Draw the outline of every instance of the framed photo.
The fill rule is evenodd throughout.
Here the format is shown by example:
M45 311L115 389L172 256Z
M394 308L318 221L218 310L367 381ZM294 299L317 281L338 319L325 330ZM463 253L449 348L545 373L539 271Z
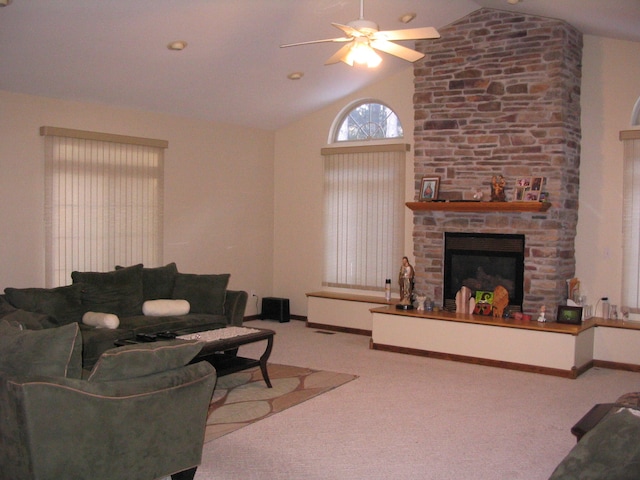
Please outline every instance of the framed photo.
M524 196L523 200L526 201L531 202L535 202L539 201L540 193L540 191L536 191L528 190L524 192Z
M532 191L541 191L544 183L544 177L533 177L531 180L531 185L530 187Z
M559 305L557 313L557 322L567 324L574 324L579 325L582 321L582 307L572 306Z
M426 201L437 200L438 196L440 177L423 177L421 183L419 199L421 201Z

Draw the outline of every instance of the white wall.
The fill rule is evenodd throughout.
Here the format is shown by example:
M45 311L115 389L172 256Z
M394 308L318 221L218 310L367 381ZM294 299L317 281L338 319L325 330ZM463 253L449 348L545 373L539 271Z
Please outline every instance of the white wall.
M619 131L629 129L634 105L640 95L640 43L621 41L599 37L584 36L582 95L582 138L581 149L579 213L576 243L576 275L581 281L583 291L593 305L600 297L608 296L611 303L619 305L621 297L622 252L622 205L623 145L619 138ZM599 308L597 314L602 314Z
M323 245L322 219L323 165L320 149L327 145L330 128L334 119L346 105L358 99L373 98L383 101L397 113L404 128L405 142L412 145L407 157L407 200L413 200L414 192L413 173L413 69L411 65L402 72L371 87L358 92L322 110L276 132L275 162L274 275L274 296L289 298L291 313L298 315L307 315L306 293L322 289ZM406 255L413 256L412 236L412 215L407 208L406 216L407 232L405 237ZM342 64L326 68L348 68Z
M274 133L265 131L183 118L83 103L61 101L0 91L0 252L0 291L7 287L44 287L44 247L43 202L44 142L39 133L39 126L46 125L169 140L165 158L165 236L164 259L166 263L175 261L182 272L203 273L231 273L230 289L255 290L261 297L270 294L272 286L273 242L273 164ZM255 302L250 301L246 315L256 314Z

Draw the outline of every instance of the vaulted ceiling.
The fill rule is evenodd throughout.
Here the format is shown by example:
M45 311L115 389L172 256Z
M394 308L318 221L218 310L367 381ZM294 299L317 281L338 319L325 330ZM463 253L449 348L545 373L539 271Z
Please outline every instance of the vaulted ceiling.
M323 64L341 45L332 42L281 49L278 45L341 36L330 22L345 23L360 17L360 0L14 0L0 10L0 90L64 99L93 102L269 129L276 129L382 78L411 67L409 63L382 53L383 63L375 70L338 64L329 66ZM524 0L513 5L506 0L364 0L364 18L374 21L384 30L430 26L441 28L482 7L521 12L565 20L587 34L640 42L640 0ZM188 43L183 51L168 50L167 44L178 39ZM415 12L416 18L408 24L401 23L400 16ZM288 80L287 75L293 72L304 72L301 80ZM403 45L413 47L413 42L405 41Z

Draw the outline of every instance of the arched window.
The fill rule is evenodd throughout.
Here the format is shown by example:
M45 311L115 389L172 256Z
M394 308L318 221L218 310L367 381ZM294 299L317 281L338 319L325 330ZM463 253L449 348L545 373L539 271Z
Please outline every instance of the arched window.
M403 129L398 117L392 109L382 103L369 100L363 100L350 105L342 113L335 124L334 133L331 139L331 142L362 141L403 138Z
M331 287L352 288L368 290L383 290L386 278L396 278L396 269L404 254L404 212L406 156L409 146L398 141L403 135L402 127L398 117L392 109L378 101L364 100L347 106L335 119L329 137L331 145L321 150L324 160L324 270L323 285ZM344 145L353 141L354 145Z

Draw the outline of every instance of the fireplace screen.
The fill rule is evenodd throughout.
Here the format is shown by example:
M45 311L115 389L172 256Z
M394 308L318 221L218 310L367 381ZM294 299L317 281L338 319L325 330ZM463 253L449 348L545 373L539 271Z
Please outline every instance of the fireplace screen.
M444 307L449 310L455 310L455 301L456 293L464 286L468 287L474 296L476 291L493 291L496 286L500 285L506 288L509 294L509 311L521 311L523 299L524 257L524 235L505 234L459 233L445 232L444 270Z

